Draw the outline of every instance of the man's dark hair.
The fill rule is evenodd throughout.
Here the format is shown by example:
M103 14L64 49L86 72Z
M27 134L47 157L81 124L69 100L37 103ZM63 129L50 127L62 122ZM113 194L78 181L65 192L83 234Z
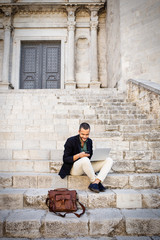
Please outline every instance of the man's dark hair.
M87 130L89 129L90 131L90 125L87 123L84 122L80 124L79 130L81 130L82 127L84 129Z

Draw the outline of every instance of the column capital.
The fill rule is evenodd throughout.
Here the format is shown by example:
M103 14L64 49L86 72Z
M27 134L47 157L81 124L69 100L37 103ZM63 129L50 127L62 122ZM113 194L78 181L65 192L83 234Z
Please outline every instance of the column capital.
M68 20L75 20L75 15L76 7L67 7L66 9L68 13Z
M6 31L9 30L7 31L12 31L13 28L12 23L10 15L9 17L5 17L3 21L3 26L5 31L6 29Z
M91 21L90 24L90 28L91 30L95 30L95 32L98 28L98 21Z
M4 14L5 17L11 17L12 13L12 7L2 7L1 9Z

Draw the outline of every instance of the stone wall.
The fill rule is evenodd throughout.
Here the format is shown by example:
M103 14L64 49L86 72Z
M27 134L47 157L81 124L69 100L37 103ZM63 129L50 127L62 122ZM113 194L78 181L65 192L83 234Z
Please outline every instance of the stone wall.
M148 1L144 0L137 0L133 1L123 0L107 0L107 20L106 18L107 25L107 63L108 85L110 87L114 87L119 80L118 86L121 90L125 90L126 86L126 82L129 78L150 80L155 82L160 83L160 37L160 0L152 0Z
M115 87L117 83L121 76L121 65L120 46L120 25L119 6L119 0L108 0L107 3L107 16L106 20L107 36L107 77L108 87Z
M121 86L124 90L124 83L130 78L139 79L150 80L154 82L160 83L160 30L160 0L152 0L148 1L144 0L134 0L136 1L120 0L120 21L121 43L121 57L122 71Z
M135 102L136 102L137 105L143 112L148 114L149 118L151 118L160 119L160 84L154 83L149 81L135 80L130 79L128 82L128 97L130 101Z
M3 40L0 40L0 81L2 81L2 71L3 57Z

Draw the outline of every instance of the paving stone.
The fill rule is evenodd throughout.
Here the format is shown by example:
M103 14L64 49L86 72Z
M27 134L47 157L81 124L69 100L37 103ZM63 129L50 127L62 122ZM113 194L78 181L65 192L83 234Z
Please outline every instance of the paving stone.
M135 170L135 165L134 161L116 161L118 162L114 162L112 168L113 171L116 172L134 172Z
M48 172L49 174L50 170L50 165L49 161L34 161L34 165L33 169L34 167L34 172L46 172L44 173Z
M160 208L160 189L149 189L145 190L140 190L140 192L142 195L142 202L143 208Z
M151 160L152 158L152 152L150 151L124 151L124 159L129 160Z
M46 189L29 189L31 190L27 190L24 194L24 207L40 209L46 209L48 208L46 204L46 199L48 194L48 190Z
M37 176L28 176L24 175L18 176L19 175L15 176L17 175L13 176L13 187L16 188L36 188L37 186Z
M41 237L40 231L41 223L41 219L44 217L45 211L39 210L32 210L28 209L26 210L14 210L14 211L10 213L9 217L7 217L5 224L5 233L7 237L22 238L36 238Z
M116 205L116 196L114 192L108 189L107 188L106 192L102 192L98 194L92 193L93 192L88 192L88 207L93 209L96 208L108 208L115 207Z
M19 150L14 150L13 153L13 159L18 160L16 159L32 160L49 160L50 158L50 152L47 150L21 150L17 151Z
M89 178L86 176L68 176L68 188L71 189L87 190L90 183Z
M135 236L118 236L117 235L116 240L151 240L151 238L150 237L142 236L141 237Z
M0 237L3 237L4 233L4 222L8 216L10 212L9 210L0 210Z
M0 188L11 187L12 185L12 175L9 174L5 175L1 173L0 178Z
M17 190L11 189L4 189L0 191L0 208L1 210L6 209L14 209L23 208L23 198L24 190L16 189Z
M37 176L37 184L38 188L51 188L53 185L53 176L49 175L48 176L46 175L39 175L41 176Z
M104 181L103 183L105 187L106 186L110 188L127 188L129 187L128 182L129 184L129 176L126 174L108 174L108 175Z
M138 172L143 172L147 173L147 172L149 173L160 172L160 161L156 160L157 161L152 160L150 161L135 161L135 165L137 173Z
M157 176L152 174L133 174L135 175L130 175L129 178L129 183L132 189L133 188L137 189L150 188L156 188L157 184Z
M43 237L50 237L48 238L57 237L68 237L83 236L87 236L88 234L88 219L86 215L87 214L85 214L79 218L75 217L75 215L73 214L68 214L65 218L61 218L61 217L55 215L54 213L48 212L44 219L42 221L42 226L41 230Z
M89 222L90 226L89 233L91 236L100 236L104 235L108 236L119 235L119 233L123 235L125 231L125 226L121 212L117 209L96 209L92 210L89 210Z
M141 194L139 192L132 189L120 189L122 190L116 189L118 190L113 190L116 194L116 207L119 208L142 208L142 201Z
M139 235L146 236L159 235L160 233L160 227L159 229L160 223L160 217L156 215L154 211L149 209L135 209L133 210L122 210L122 214L124 214L126 222L126 230L127 234L132 235ZM156 208L155 211L157 211Z

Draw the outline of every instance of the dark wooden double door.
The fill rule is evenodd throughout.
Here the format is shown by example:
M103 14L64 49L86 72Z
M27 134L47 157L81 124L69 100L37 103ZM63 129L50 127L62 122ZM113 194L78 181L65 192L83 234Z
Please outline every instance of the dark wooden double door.
M23 89L57 89L61 87L60 84L60 80L61 58L61 45L60 41L54 41L48 42L50 41L36 42L22 42L21 49L21 59L20 82L20 88Z

